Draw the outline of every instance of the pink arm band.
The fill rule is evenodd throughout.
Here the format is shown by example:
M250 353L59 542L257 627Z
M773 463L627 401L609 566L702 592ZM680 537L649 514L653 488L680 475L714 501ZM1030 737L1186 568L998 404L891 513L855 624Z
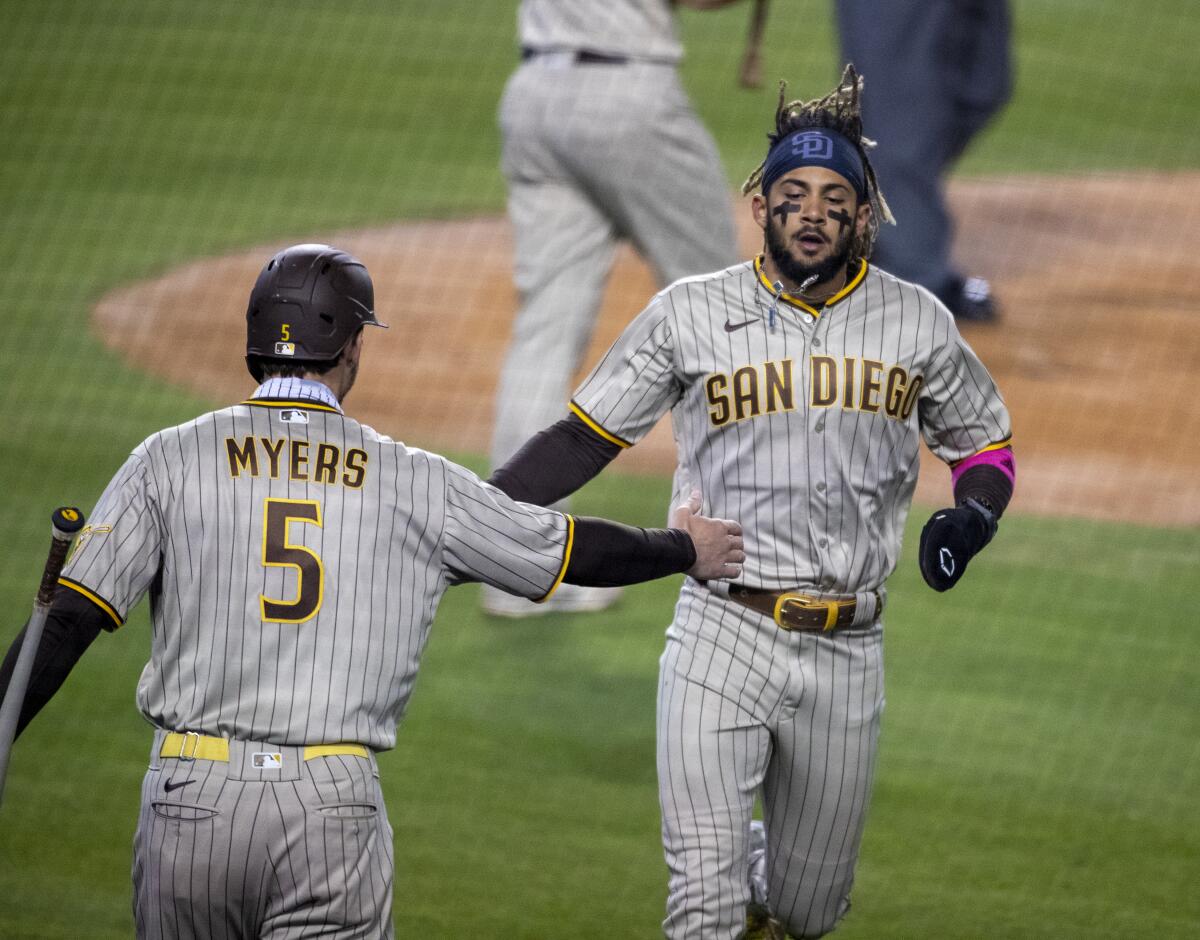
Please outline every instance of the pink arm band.
M974 466L985 465L994 466L1002 472L1015 486L1015 459L1010 445L1000 448L981 452L964 459L956 464L952 469L952 483L956 484L964 472Z

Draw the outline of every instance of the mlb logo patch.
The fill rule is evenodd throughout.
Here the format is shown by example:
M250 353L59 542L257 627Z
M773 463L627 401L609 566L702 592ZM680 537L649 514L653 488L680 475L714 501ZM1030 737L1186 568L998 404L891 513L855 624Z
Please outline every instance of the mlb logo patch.
M277 342L275 345L275 354L281 356L295 356L295 347L294 343L288 342Z
M279 413L280 420L285 423L308 424L308 419L307 413L301 410L285 409Z
M255 752L252 756L252 764L255 769L282 769L282 755L278 752Z

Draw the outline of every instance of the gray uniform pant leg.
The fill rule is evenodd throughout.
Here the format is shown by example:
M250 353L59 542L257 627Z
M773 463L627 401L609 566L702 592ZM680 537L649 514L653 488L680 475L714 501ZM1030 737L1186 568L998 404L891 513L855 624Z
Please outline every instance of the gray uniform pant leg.
M685 584L660 664L657 754L665 856L669 871L667 914L662 927L669 938L737 938L744 929L748 900L748 834L755 799L761 790L765 816L770 907L795 936L821 936L845 913L866 814L883 701L882 632L880 627L828 636L780 631L771 620L714 596L689 580Z
M230 763L153 757L143 782L141 810L134 842L134 916L138 938L294 938L315 935L342 939L392 937L393 846L374 759L342 755L301 761L301 749L232 742ZM281 770L254 770L251 757L255 749L283 754Z
M944 197L943 175L972 139L1009 98L1012 83L1009 56L1010 23L1006 0L954 0L945 3L926 0L889 0L888 4L867 0L840 0L836 3L844 58L854 63L866 81L863 102L864 132L879 143L870 156L883 192L896 217L898 225L882 227L873 259L881 268L942 294L959 276L951 260L953 225Z
M723 268L737 259L727 185L713 141L690 108L673 67L643 64L548 67L532 60L511 76L502 101L503 167L509 191L508 207L515 238L514 275L521 302L499 382L491 455L493 467L501 464L535 433L566 415L572 382L590 341L618 238L628 238L647 259L661 282Z
M829 634L796 633L799 642L798 675L793 679L799 693L780 713L773 727L773 751L764 783L763 799L767 846L768 895L772 912L794 937L818 937L830 932L847 911L871 790L883 699L882 627Z

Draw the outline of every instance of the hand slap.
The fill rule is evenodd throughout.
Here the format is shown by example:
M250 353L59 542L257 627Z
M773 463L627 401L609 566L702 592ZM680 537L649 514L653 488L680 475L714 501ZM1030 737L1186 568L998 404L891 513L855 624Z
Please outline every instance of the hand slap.
M700 490L693 489L688 498L671 512L670 527L684 530L691 536L696 552L696 563L686 572L690 576L701 581L735 578L740 575L745 556L741 525L731 520L716 519L699 514L702 503Z

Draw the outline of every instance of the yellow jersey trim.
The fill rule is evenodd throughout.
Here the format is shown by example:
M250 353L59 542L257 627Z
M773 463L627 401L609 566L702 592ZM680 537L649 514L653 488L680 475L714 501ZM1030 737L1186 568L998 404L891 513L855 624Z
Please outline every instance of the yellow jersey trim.
M99 607L112 619L118 628L123 625L123 621L113 606L98 595L81 585L64 577L59 577L58 583L79 593Z
M865 259L859 259L859 268L856 274L840 290L825 301L820 310L812 306L794 295L781 291L777 296L783 301L816 317L820 316L823 310L837 303L855 290L865 277L869 265ZM762 286L770 292L772 296L776 296L774 286L767 278L762 268L763 255L758 255L754 260L754 269Z
M340 413L337 409L319 402L308 400L247 399L239 404L271 408L297 408L334 413Z
M569 404L569 409L577 416L593 431L606 440L623 448L630 448L632 444L606 430L595 421L588 415L572 400Z
M1007 448L1011 448L1012 442L1012 438L1010 437L1000 442L991 444L974 453L969 456L953 462L950 466L954 467L963 462L981 454Z
M564 514L568 524L566 545L560 570L554 582L546 594L536 600L535 603L542 603L550 598L562 582L568 567L573 547L575 520L570 514Z

